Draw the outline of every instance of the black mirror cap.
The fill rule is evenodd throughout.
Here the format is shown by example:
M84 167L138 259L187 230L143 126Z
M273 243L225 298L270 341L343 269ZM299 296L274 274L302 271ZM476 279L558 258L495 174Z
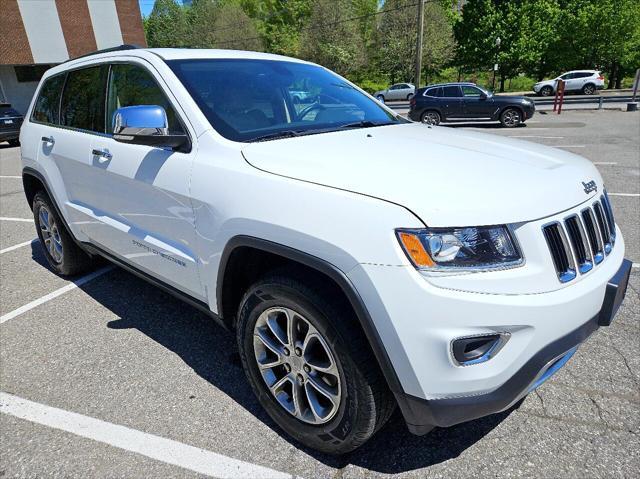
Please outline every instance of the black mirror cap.
M189 152L191 149L191 143L188 135L183 134L161 135L140 135L118 134L113 135L114 140L122 143L143 145L161 148L170 148L175 151L184 152Z
M479 98L482 100L486 100L488 97L487 93L481 92Z

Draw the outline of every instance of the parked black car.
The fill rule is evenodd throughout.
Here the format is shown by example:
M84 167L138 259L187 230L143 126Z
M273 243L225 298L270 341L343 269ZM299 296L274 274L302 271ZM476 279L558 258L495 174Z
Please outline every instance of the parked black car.
M504 127L515 127L532 117L535 111L535 106L533 101L525 97L519 96L495 96L490 92L472 83L449 83L426 86L417 90L415 95L410 101L409 117L415 121L436 125L443 121L468 120L479 121L500 121Z
M11 146L18 146L19 140L18 141L21 126L23 121L23 116L14 109L7 103L0 103L0 142L8 141Z

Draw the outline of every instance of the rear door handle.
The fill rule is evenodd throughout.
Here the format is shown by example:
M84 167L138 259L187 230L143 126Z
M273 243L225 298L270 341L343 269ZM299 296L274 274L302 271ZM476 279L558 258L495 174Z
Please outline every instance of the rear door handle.
M106 161L111 159L113 155L106 150L93 149L91 153L95 156L98 156L100 159L100 161Z
M41 139L42 142L47 143L53 145L55 142L54 138L51 136L48 137L44 136Z

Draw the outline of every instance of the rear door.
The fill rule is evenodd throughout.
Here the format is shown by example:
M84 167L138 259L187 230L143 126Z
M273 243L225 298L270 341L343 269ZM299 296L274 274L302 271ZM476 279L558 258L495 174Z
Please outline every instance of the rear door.
M441 110L444 117L450 119L460 119L464 118L463 100L461 90L458 85L451 85L442 87L442 97L440 98Z
M189 195L191 166L196 152L195 135L189 131L184 117L180 117L170 94L163 81L146 62L113 63L110 69L106 102L106 135L93 136L90 167L96 180L94 184L86 185L86 203L90 204L95 220L84 224L85 231L94 243L176 288L200 299L204 299L198 271L199 267L194 251L195 235L194 213ZM148 146L119 143L112 138L112 118L117 108L138 105L157 105L163 107L167 114L170 132L185 132L191 136L193 144L190 152L180 152Z

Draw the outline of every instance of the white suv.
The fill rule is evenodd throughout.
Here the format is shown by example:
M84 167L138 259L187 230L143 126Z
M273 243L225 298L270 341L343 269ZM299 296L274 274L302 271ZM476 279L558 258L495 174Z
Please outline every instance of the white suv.
M563 80L565 83L565 91L570 92L580 92L586 95L594 95L596 91L604 88L604 78L600 72L596 70L580 70L568 72L554 79L542 81L537 83L533 86L533 91L537 94L543 96L549 96L555 93L557 88L558 80Z
M226 328L235 330L243 367L260 403L282 428L305 445L331 453L345 453L361 445L384 424L398 404L411 432L423 435L435 426L449 426L509 408L557 371L593 331L610 323L623 298L630 267L600 175L592 163L571 153L506 138L408 122L348 81L317 65L274 55L223 50L120 49L73 60L48 70L41 82L21 131L24 187L48 261L60 275L73 275L91 267L96 256L103 256L195 306ZM290 96L303 85L310 95L294 102Z

